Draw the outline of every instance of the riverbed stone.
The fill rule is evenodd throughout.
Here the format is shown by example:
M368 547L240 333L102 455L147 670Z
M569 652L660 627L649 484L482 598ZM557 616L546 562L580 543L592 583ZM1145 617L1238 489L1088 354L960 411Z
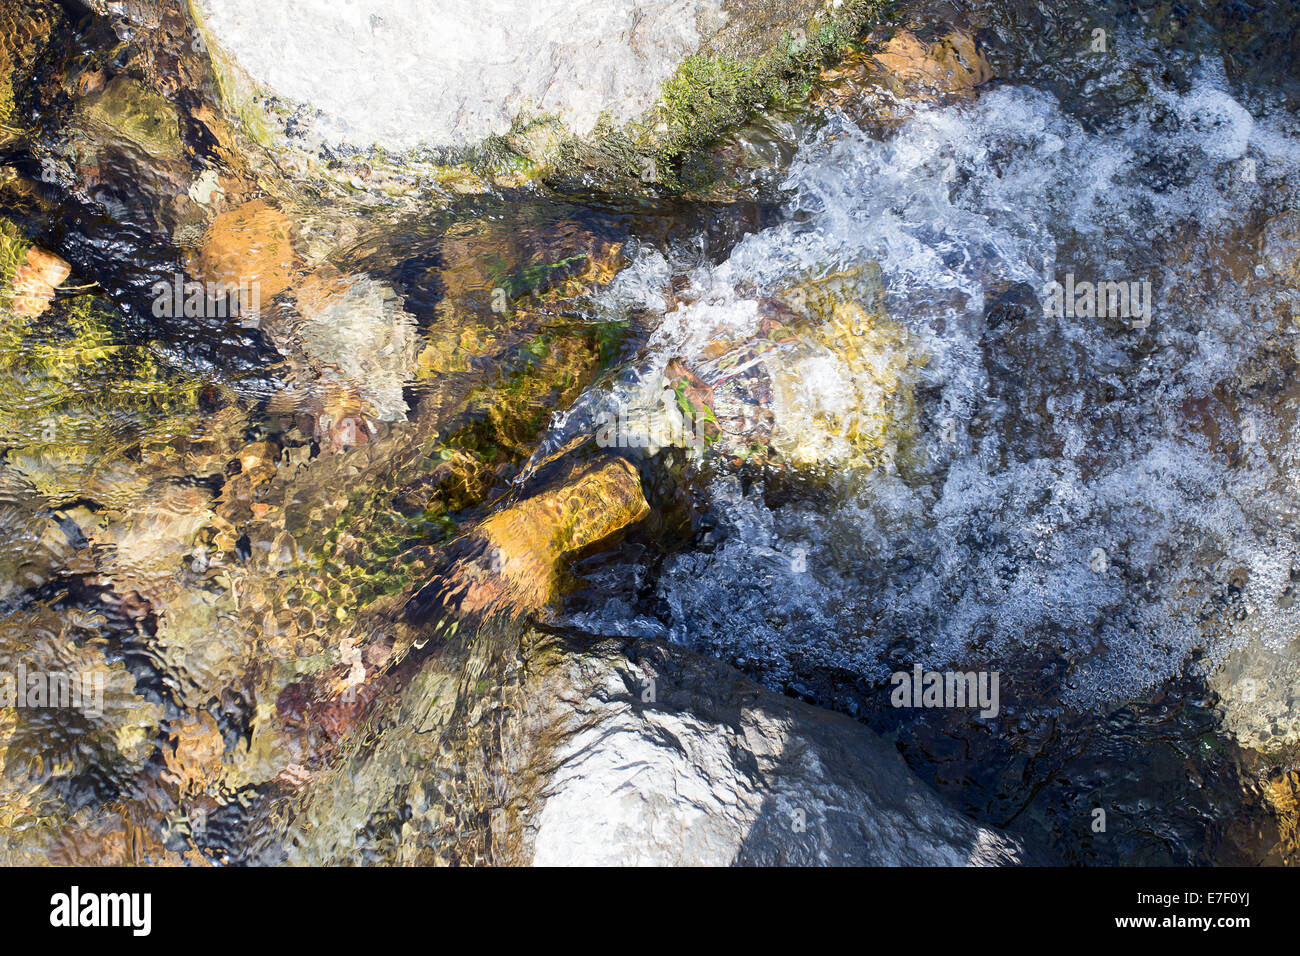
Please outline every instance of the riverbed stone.
M908 30L900 30L887 41L874 48L855 53L820 73L811 99L819 106L841 109L857 120L891 121L905 115L907 104L939 98L969 94L994 79L994 71L972 34L959 28L927 41Z
M947 807L914 778L897 752L869 729L848 718L762 689L729 667L667 644L607 641L576 655L564 653L551 657L531 698L552 710L547 739L555 742L527 819L523 852L536 865L1001 865L1024 862L1024 849L1013 837L969 821Z
M298 259L293 245L292 224L286 215L264 200L258 199L218 214L198 254L190 263L193 273L211 288L238 290L240 315L260 314L260 307L288 287L297 271Z
M526 627L484 632L432 659L391 703L389 719L371 745L313 779L288 830L261 849L267 861L326 864L357 858L406 864L588 865L1011 865L1036 861L1016 836L968 820L923 786L893 747L856 720L767 691L727 665L656 640L577 639Z

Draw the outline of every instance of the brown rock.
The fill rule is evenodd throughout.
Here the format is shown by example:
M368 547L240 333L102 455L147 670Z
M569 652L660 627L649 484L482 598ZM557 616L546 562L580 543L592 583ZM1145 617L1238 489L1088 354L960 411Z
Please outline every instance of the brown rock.
M407 611L418 621L433 613L481 614L490 610L516 616L542 608L555 594L560 558L583 549L642 519L649 512L635 468L624 459L616 459L578 471L560 486L525 499L493 515L460 542L460 558L447 573L439 576L412 599Z
M297 258L293 244L291 223L286 216L263 200L256 200L217 215L202 250L190 263L191 270L202 282L240 288L240 314L257 311L258 306L289 287L297 271Z
M890 118L892 112L876 100L884 99L923 100L940 96L967 93L994 79L994 73L972 35L961 30L954 30L937 40L925 42L909 31L900 31L875 53L858 53L821 73L812 100L820 106L840 108L855 116L871 113L879 118Z
M994 79L993 71L971 35L959 30L954 31L931 43L923 43L914 34L904 31L896 35L873 58L877 67L885 72L892 81L888 84L894 90L916 98L971 90Z
M201 713L189 717L172 733L173 748L163 750L164 761L168 769L170 781L179 787L183 795L202 792L210 781L214 780L219 772L224 745L217 723L210 714Z

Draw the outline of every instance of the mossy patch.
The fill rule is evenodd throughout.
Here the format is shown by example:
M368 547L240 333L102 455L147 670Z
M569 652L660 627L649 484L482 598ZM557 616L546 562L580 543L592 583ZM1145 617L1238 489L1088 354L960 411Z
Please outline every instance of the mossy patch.
M854 47L868 27L884 18L887 0L853 0L813 18L806 28L794 27L768 50L755 54L745 53L740 43L721 43L685 59L663 86L659 105L640 121L620 131L607 127L597 133L598 146L584 147L575 141L568 142L559 164L595 165L603 175L639 180L649 191L671 193L700 190L712 184L701 180L701 170L689 169L686 161L765 110L793 108L804 102L820 69Z
M193 429L202 382L178 375L145 346L127 342L115 328L113 307L88 295L57 301L39 322L31 322L0 306L0 447L43 493L55 499L97 498L106 490L98 477L110 471L133 468L131 458L145 446L161 448L188 435ZM0 251L9 244L0 234Z

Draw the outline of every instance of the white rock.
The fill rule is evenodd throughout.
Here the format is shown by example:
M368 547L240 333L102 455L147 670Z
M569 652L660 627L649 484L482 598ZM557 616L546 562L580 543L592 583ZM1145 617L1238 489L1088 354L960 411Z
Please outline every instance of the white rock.
M315 130L324 141L360 147L379 145L395 150L469 144L508 130L515 116L555 114L578 135L589 133L603 112L616 122L628 121L655 103L661 83L700 45L703 33L725 22L721 0L478 0L474 4L447 0L197 0L194 6L209 46L237 64L256 85L286 99L319 110Z

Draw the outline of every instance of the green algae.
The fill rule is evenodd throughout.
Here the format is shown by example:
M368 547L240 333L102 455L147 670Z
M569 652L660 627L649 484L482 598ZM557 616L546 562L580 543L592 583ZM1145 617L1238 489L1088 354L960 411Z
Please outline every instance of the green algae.
M112 131L138 148L159 159L178 159L184 154L178 114L174 105L160 95L129 77L120 76L115 78L99 93L81 106L83 114L88 121Z
M687 171L688 160L708 148L726 133L737 130L763 111L791 109L805 101L818 71L854 45L867 27L883 18L887 5L881 0L862 0L846 3L825 17L814 18L807 30L786 34L770 49L755 55L741 49L704 51L685 59L662 87L660 103L643 122L622 133L610 133L606 151L630 173L663 192L672 193L705 188L714 182Z
M58 499L96 496L100 485L95 473L118 468L144 445L157 449L192 433L202 383L175 373L147 346L130 343L114 328L115 310L104 301L85 295L58 301L36 322L14 315L11 310L0 308L0 445L45 495Z

